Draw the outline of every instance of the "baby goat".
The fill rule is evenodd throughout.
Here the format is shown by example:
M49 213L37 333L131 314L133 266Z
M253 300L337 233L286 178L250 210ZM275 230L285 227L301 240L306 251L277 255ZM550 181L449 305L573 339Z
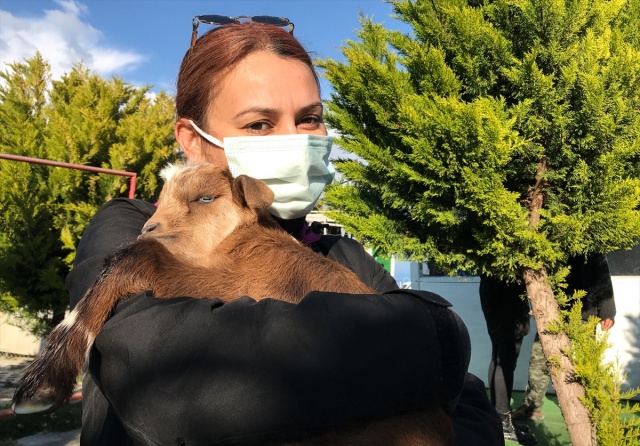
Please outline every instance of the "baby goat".
M351 270L314 252L294 239L276 224L267 211L273 200L273 193L264 183L247 176L232 178L228 170L210 164L169 166L162 173L165 184L160 196L156 213L147 221L138 240L109 257L98 278L67 318L51 332L42 351L23 373L13 399L13 410L17 413L51 412L68 399L94 340L117 302L122 297L151 290L158 299L188 296L195 298L216 297L227 302L244 295L257 299L275 298L296 304L311 291L369 294L376 293L361 282ZM431 424L436 417L440 429L444 418L446 427L443 442L402 441L397 444L450 444L450 421L440 408L431 413ZM426 429L424 417L412 415L408 424L423 437Z

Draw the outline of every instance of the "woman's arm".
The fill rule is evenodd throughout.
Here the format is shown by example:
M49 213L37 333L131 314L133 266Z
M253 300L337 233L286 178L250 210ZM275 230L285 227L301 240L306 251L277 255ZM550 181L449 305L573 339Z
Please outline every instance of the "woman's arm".
M130 435L143 444L173 444L179 437L187 443L220 444L233 439L233 444L253 444L280 440L296 434L315 434L327 426L338 426L348 421L387 416L440 402L453 404L461 391L467 366L462 364L454 371L445 365L469 349L468 334L456 315L441 301L425 294L345 295L330 293L311 293L298 305L270 299L257 301L244 297L224 305L216 299L184 299L158 300L146 295L124 300L97 338L90 357L91 373Z
M104 259L118 249L136 240L141 231L142 227L155 210L154 205L140 200L120 199L115 199L106 203L96 214L85 231L78 246L73 268L66 278L66 286L70 293L70 304L72 309L98 276L103 266Z
M380 293L398 289L396 281L371 255L366 252L361 244L355 240L346 237L332 236L323 236L320 241L314 245L314 249L324 255L328 258L344 265L351 269L359 277L361 281L372 289Z
M596 315L604 321L606 320L610 321L606 325L607 329L611 328L616 314L616 308L610 271L606 255L602 254L591 255L588 261L593 280L592 288L587 291L593 293L596 301L597 309Z
M297 432L313 433L325 425L338 425L345 420L384 416L436 402L454 403L461 391L468 361L457 357L468 350L468 335L461 321L443 302L426 293L408 294L398 290L396 295L355 296L314 292L296 306L269 299L257 303L247 297L223 306L218 300L175 299L166 301L139 294L120 303L115 315L106 323L91 352L90 371L98 387L87 376L84 391L88 409L83 416L83 437L91 444L105 444L129 436L143 443L174 441L176 436L211 439L248 434L248 443ZM79 248L75 272L67 281L76 302L102 267L102 259L118 247L135 239L154 209L152 205L124 200L104 206L90 225ZM327 255L335 260L346 259L357 274L380 292L396 290L395 280L353 240L333 244Z
M144 224L156 209L152 204L139 200L115 199L106 203L96 214L86 229L78 246L73 268L65 280L70 294L70 307L74 307L95 280L103 267L104 259L119 248L135 240L140 233ZM127 445L132 444L110 404L87 372L83 381L83 389L82 444L89 446Z

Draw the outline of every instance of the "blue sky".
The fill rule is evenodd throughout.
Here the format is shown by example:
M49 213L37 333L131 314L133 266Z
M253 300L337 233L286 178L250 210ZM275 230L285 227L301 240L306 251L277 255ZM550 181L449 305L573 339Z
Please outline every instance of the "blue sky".
M93 71L106 78L115 75L134 85L153 84L153 91L164 90L172 94L179 64L190 42L192 16L201 14L240 15L271 15L288 17L295 25L295 35L309 51L322 58L342 59L340 48L346 39L354 39L360 12L391 29L408 30L407 26L393 19L391 6L380 0L0 0L0 64L3 71L7 69L5 63L20 61L31 57L38 49L52 66L53 77L58 78L80 60ZM323 97L327 98L331 89L327 82L322 81Z

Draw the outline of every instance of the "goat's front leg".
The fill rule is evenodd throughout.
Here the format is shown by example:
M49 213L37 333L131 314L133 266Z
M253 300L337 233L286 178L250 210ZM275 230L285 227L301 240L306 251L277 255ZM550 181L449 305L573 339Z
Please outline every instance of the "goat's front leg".
M16 414L43 413L52 412L70 398L78 376L81 372L88 353L97 335L109 316L118 300L130 294L135 294L151 289L149 285L158 273L158 268L163 269L164 264L171 261L171 256L163 245L153 240L137 241L127 248L121 249L105 260L105 265L98 278L69 315L51 332L46 341L45 346L35 359L23 372L14 395L12 409Z

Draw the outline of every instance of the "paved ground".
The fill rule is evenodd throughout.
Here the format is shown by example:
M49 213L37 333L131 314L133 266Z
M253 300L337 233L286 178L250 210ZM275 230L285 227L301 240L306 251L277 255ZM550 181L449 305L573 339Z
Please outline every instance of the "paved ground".
M0 355L0 409L4 409L10 406L11 399L14 392L14 384L18 379L23 368L30 363L31 358Z
M16 416L14 415L7 415L15 388L15 384L20 376L22 369L31 362L31 358L1 355L0 356L0 416ZM44 432L31 436L18 439L15 443L16 446L80 446L80 429L74 431L61 433L55 432Z

